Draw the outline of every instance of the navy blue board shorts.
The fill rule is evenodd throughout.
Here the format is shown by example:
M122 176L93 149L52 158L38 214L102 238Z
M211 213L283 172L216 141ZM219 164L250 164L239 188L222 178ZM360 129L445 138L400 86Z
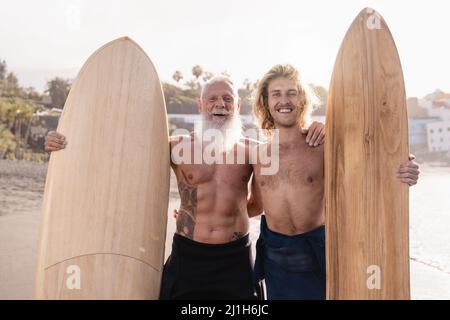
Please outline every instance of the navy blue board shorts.
M293 300L324 300L326 296L325 245L325 226L321 226L308 232L292 236L285 235L269 230L264 214L261 218L261 229L260 236L256 245L256 258L254 270L254 280L256 284L265 279L267 294L267 299L272 300L278 299Z

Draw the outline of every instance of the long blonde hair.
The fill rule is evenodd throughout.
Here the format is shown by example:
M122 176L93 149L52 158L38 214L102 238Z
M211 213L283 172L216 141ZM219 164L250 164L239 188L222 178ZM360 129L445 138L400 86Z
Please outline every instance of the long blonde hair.
M253 113L257 121L260 128L265 130L264 132L269 136L271 136L275 127L274 120L270 113L268 103L268 89L270 82L278 78L284 78L295 81L300 97L300 106L301 112L298 113L297 125L301 128L309 125L315 95L314 94L309 86L303 84L299 71L289 64L283 65L278 64L271 68L258 83L253 105Z

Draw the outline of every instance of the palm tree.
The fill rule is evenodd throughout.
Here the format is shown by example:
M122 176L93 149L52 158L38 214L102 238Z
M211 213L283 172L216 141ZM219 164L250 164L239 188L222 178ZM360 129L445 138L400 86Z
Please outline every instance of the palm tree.
M200 76L201 76L203 72L202 68L198 65L194 66L192 70L192 73L196 78L197 81Z
M172 77L177 83L182 79L183 79L183 75L182 75L181 71L177 71L179 70L175 71L175 72Z
M5 59L4 61L0 60L0 80L4 80L6 76L7 71L7 67Z
M57 77L47 82L47 90L44 92L49 94L51 98L52 102L52 104L54 107L62 109L64 105L70 90L71 86L70 80L68 79L64 79Z

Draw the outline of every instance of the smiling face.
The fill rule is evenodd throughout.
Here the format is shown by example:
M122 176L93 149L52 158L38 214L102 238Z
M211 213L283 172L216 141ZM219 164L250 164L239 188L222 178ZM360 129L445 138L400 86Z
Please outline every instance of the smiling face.
M201 136L202 140L211 134L220 134L220 139L213 138L213 143L215 147L219 152L230 151L241 138L242 130L242 123L239 115L240 101L231 81L227 78L223 77L218 77L212 79L206 83L202 91L201 98L198 102L199 110L202 116L201 126L196 129L196 134Z
M284 65L279 64L272 67L262 78L258 83L253 106L253 111L259 127L262 128L268 137L272 136L274 129L296 125L300 128L308 127L312 110L312 102L313 94L309 88L303 82L297 69L288 64Z
M200 112L204 115L207 120L219 125L227 122L239 111L240 105L239 98L235 96L232 84L224 80L219 80L211 83L206 86L202 93L202 96L198 104Z
M300 106L300 95L298 91L298 87L295 81L282 77L278 77L271 81L268 86L268 107L276 128L285 127L291 127L297 125L297 119L302 110Z

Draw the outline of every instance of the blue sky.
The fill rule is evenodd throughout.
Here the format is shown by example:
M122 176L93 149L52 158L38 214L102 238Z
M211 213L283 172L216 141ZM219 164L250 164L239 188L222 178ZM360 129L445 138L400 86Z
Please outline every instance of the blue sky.
M450 18L450 2L445 0L410 1L358 0L335 1L329 0L279 0L275 1L255 0L229 0L225 1L203 0L164 0L156 1L130 0L126 1L108 0L36 0L1 0L2 16L0 20L0 58L6 60L10 69L18 74L21 83L34 86L41 91L46 81L54 76L74 77L88 56L103 44L121 36L128 35L140 44L154 62L162 80L170 81L174 70L181 70L187 78L191 77L191 67L198 63L206 70L216 73L226 70L241 84L245 78L256 80L271 66L278 63L292 63L300 69L306 81L327 87L339 46L348 27L360 10L368 6L378 10L388 23L397 45L404 70L407 96L422 96L438 88L450 93Z

